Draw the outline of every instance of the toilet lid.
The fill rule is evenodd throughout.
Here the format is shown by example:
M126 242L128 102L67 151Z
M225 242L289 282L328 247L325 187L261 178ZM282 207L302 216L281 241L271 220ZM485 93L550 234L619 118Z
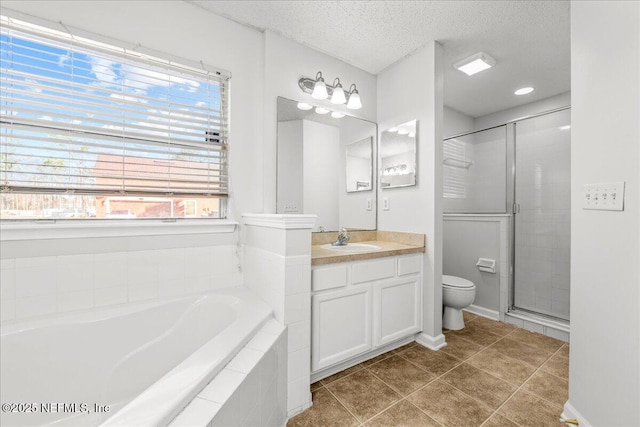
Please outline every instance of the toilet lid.
M452 287L465 288L469 288L474 286L474 283L466 279L460 277L447 275L443 275L442 278L443 285Z

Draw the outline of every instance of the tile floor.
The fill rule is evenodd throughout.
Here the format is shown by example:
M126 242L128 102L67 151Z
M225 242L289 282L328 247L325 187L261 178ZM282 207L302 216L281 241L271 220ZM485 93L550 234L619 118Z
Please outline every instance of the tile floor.
M469 426L498 427L505 426L542 427L547 426L564 427L558 420L568 396L568 344L506 324L465 313L466 328L461 331L445 331L448 345L439 351L432 351L413 342L326 378L312 385L313 404L311 408L289 420L287 427L311 426L326 427L372 426L381 427L440 427L462 427Z

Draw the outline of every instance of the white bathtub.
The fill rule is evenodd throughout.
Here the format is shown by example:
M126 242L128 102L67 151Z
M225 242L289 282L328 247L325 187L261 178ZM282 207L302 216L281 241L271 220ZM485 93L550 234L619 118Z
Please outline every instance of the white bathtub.
M244 288L231 288L225 291L164 301L132 305L3 326L0 331L1 365L0 379L1 401L4 405L1 420L2 426L51 425L159 426L168 424L231 359L235 354L271 316L271 309ZM94 404L109 407L109 412L97 412Z

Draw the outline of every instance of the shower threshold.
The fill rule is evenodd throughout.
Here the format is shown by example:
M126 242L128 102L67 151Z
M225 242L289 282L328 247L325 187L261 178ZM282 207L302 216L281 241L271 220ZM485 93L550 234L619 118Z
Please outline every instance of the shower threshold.
M504 321L524 329L540 333L569 343L570 329L570 322L565 320L530 312L520 309L515 308L508 311L505 315Z

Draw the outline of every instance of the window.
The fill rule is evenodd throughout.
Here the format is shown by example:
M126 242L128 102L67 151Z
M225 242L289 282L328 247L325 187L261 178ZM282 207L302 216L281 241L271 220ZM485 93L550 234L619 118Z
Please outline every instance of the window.
M0 178L1 194L0 219L84 218L144 218L225 217L228 192L227 141L228 119L228 74L199 65L191 66L149 56L137 49L127 50L1 17L0 100ZM196 209L206 213L200 216Z
M443 196L446 198L466 198L466 173L470 163L466 161L466 145L464 141L453 138L444 141L443 146Z

